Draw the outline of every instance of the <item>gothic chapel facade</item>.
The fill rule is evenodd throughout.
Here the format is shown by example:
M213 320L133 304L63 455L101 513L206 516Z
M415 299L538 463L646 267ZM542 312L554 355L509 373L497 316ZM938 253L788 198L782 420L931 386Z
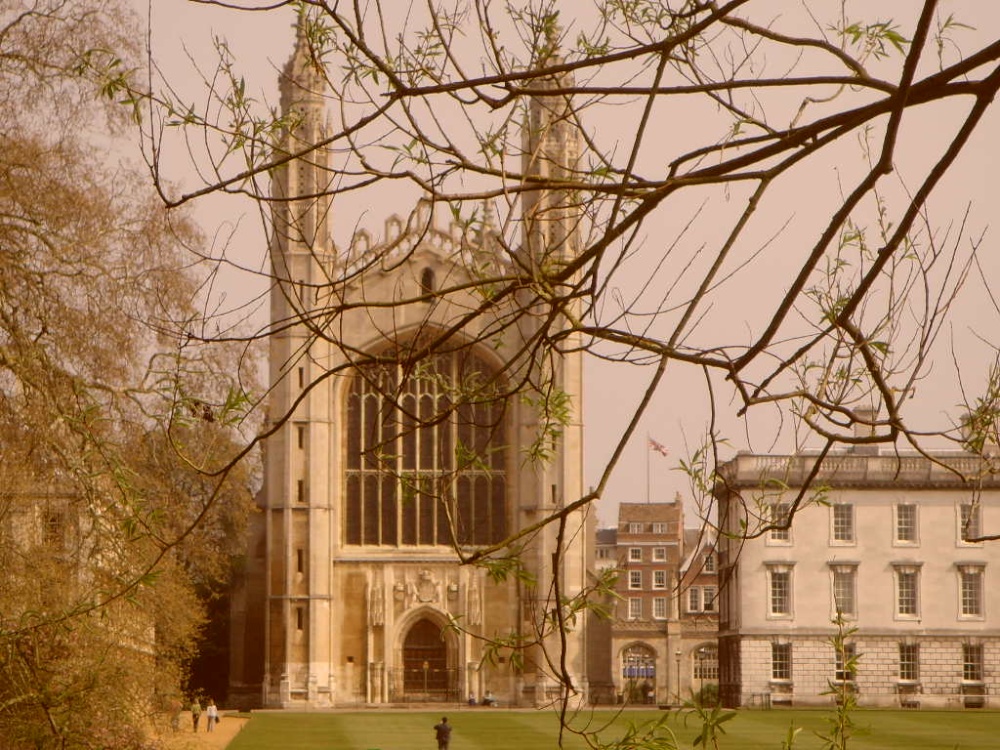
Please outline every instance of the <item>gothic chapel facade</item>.
M558 524L532 526L582 496L582 362L571 341L562 355L528 363L529 342L551 311L526 294L464 324L463 316L483 302L471 283L485 267L492 276L530 273L535 264L573 257L577 244L573 215L558 192L528 191L520 204L521 247L503 253L487 231L437 227L429 205L423 202L408 218L390 217L379 241L359 232L349 250L334 248L329 231L331 200L319 196L331 179L332 154L321 147L275 171L272 182L273 211L269 418L264 481L244 575L234 593L230 703L250 706L295 707L458 701L491 693L505 705L540 705L559 697L559 685L539 643L558 649L559 636L548 627L555 602L584 590L592 524L585 510L568 513L560 544ZM295 49L281 77L281 107L297 124L286 137L285 150L298 153L327 137L326 87L300 27ZM534 97L524 138L523 173L552 177L576 166L579 144L565 97ZM569 418L545 462L526 462L525 450L539 435L537 400L510 395L506 383L532 383L530 372L545 372L545 382L568 396ZM479 565L461 565L457 548L470 553L522 532L520 557L528 574L496 581ZM579 698L586 697L582 616L568 632L565 666ZM489 638L520 645L487 654ZM419 361L409 356L434 341Z

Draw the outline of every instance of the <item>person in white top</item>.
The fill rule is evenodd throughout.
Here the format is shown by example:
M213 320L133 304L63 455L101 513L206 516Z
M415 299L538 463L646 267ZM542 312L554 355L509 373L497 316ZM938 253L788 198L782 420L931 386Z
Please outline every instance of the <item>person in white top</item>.
M207 721L207 731L212 732L215 725L218 721L219 716L217 707L213 700L209 699L206 709Z

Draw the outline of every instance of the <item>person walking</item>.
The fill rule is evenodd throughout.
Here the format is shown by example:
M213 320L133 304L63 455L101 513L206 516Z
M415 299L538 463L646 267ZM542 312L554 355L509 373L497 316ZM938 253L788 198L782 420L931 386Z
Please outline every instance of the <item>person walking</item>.
M179 698L174 698L170 700L169 708L171 717L170 722L171 731L175 733L180 731L181 721L181 716L183 708L183 701Z
M207 732L212 732L218 720L218 710L214 700L210 698L206 708L207 728Z
M192 723L194 732L197 732L200 720L202 709L197 697L192 702L191 707Z
M442 717L441 722L434 726L435 733L439 750L448 750L452 728L448 721L447 717Z

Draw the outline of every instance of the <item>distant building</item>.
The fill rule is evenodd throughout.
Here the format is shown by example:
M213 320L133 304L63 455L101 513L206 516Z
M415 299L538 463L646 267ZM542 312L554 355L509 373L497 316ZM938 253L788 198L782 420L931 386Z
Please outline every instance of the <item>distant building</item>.
M709 686L717 686L719 675L718 646L718 562L716 535L706 527L685 529L685 558L680 571L679 612L681 627L681 671L680 694L686 699Z
M594 547L595 569L600 571L617 568L618 562L617 528L601 528L596 530L596 541Z
M141 568L134 564L135 549L117 537L116 527L99 525L114 513L115 496L83 495L74 484L66 483L72 490L41 486L23 492L16 483L8 482L0 499L0 586L3 594L5 626L21 627L20 623L38 620L38 634L45 634L47 626L59 630L59 623L89 612L99 592L113 590L128 575L137 575ZM152 667L157 655L157 636L153 615L125 597L113 597L99 605L100 617L89 620L87 626L74 631L77 642L84 643L84 634L95 635L110 647L127 651L132 658L147 660L144 666ZM49 654L54 663L65 656Z
M816 455L740 455L722 466L716 490L721 530L719 563L722 586L719 641L722 697L732 707L762 701L800 705L833 703L832 685L853 690L860 705L966 707L990 704L1000 687L1000 545L971 541L982 533L1000 531L1000 481L982 458L970 454L882 455L854 452L827 456L808 490L799 496L818 459ZM839 654L831 644L839 613L847 630L846 646Z
M596 702L610 702L674 704L689 697L690 692L714 681L717 668L715 596L717 589L713 538L701 536L697 530L685 530L683 505L679 498L669 503L621 503L616 528L599 530L596 547L596 564L599 569L613 566L617 570L616 595L610 620L592 627L590 644L592 693ZM603 674L595 662L600 656L606 659Z

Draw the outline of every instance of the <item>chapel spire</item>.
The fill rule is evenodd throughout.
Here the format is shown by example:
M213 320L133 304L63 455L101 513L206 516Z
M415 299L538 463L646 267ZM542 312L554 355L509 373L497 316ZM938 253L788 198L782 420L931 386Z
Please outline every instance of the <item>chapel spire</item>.
M536 264L546 258L567 260L577 253L577 235L578 211L574 209L570 191L557 188L558 183L571 180L577 171L580 152L580 137L571 95L565 91L574 87L576 81L571 70L538 76L528 86L535 92L553 91L551 95L536 93L529 95L527 119L522 138L522 175L526 183L542 184L541 189L525 192L523 200L524 244ZM565 62L559 47L559 30L557 26L546 34L545 50L538 63L539 69L546 70L561 66Z
M332 171L331 155L327 144L330 129L327 118L327 99L330 93L327 76L315 43L314 22L304 9L299 15L296 23L294 48L279 77L281 115L284 119L284 130L276 145L275 156L294 156L293 161L280 164L272 173L273 218L276 244L274 248L280 256L303 251L319 261L331 250L328 226L332 206L331 193ZM323 282L323 275L312 270L303 276L304 269L296 269L297 279L315 284ZM280 269L288 264L288 258L276 258L276 268Z
M304 8L299 14L295 26L296 37L293 52L283 69L280 78L280 101L282 115L293 117L293 124L304 131L297 135L305 142L316 142L309 137L319 135L319 131L325 130L326 112L325 99L329 89L325 71L317 53L312 32L313 24Z

